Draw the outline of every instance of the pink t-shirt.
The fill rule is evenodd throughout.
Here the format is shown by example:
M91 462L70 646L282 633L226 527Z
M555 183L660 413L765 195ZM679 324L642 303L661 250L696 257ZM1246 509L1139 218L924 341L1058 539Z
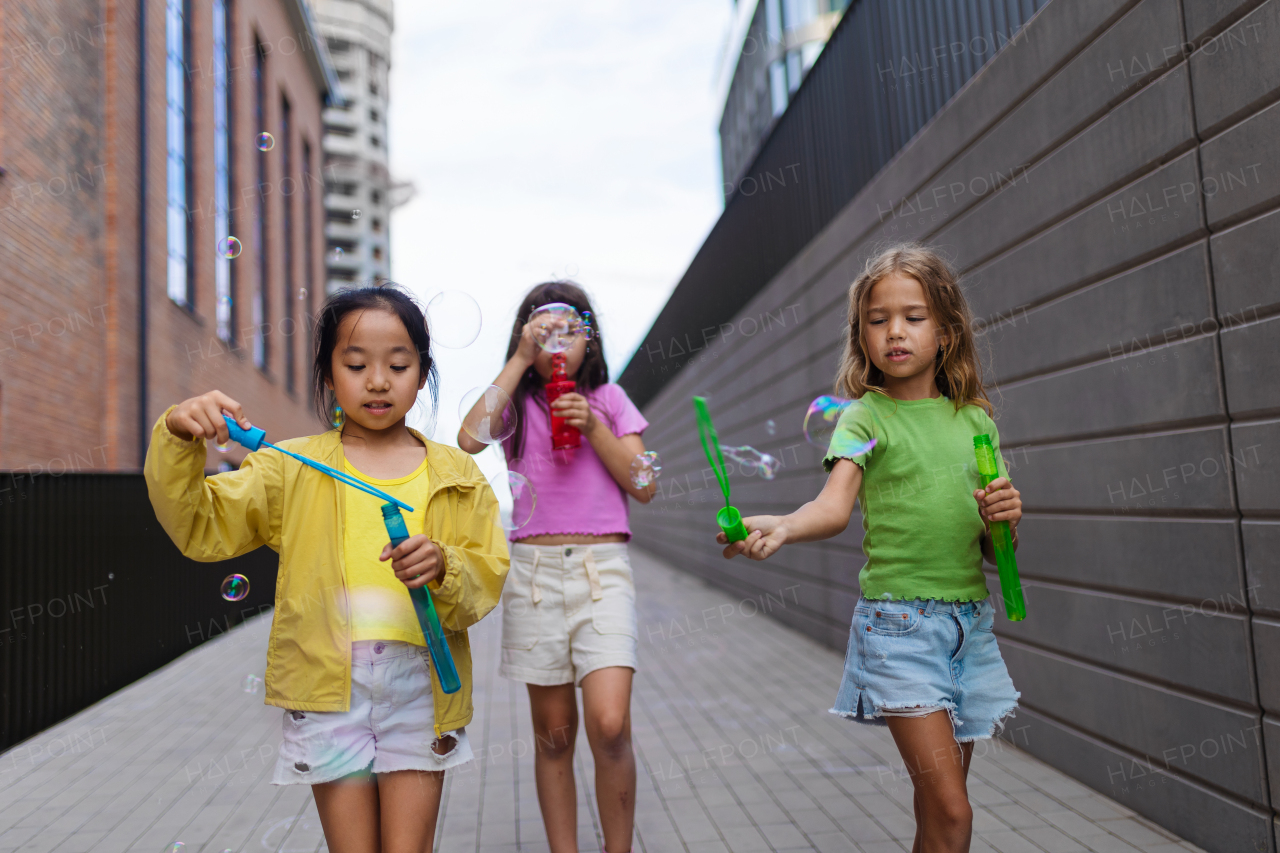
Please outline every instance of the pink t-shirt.
M531 521L508 535L511 540L546 534L578 534L601 535L621 533L630 537L628 495L610 474L585 437L576 450L552 452L550 424L544 393L539 392L537 397L526 398L522 415L524 433L523 458L511 459L513 438L503 442L509 469L522 474L530 481L536 499ZM585 395L603 427L610 428L615 436L643 433L649 424L619 385L608 383ZM515 501L514 517L521 518L527 515L531 497L526 493Z

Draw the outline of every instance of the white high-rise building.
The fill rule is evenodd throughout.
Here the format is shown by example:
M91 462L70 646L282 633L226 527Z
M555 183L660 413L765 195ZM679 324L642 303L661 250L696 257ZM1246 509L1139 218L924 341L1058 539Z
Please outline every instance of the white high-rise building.
M393 0L309 0L319 34L324 38L337 73L344 102L323 110L324 130L327 292L346 286L390 278L389 221L393 193L405 191L395 186L388 171L387 127L388 85L392 33L394 26Z

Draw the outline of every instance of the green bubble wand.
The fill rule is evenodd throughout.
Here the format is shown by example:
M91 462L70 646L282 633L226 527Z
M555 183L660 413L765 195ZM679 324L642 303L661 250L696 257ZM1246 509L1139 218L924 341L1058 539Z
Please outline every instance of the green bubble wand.
M1011 621L1020 621L1026 618L1026 608L1011 537L1010 527L1008 521L992 521L989 526L1007 618ZM999 475L993 446L989 434L984 434L973 437L978 470L984 489Z
M716 515L717 522L729 542L744 541L748 534L739 511L730 504L730 488L725 469L724 459L716 431L711 420L704 398L695 396L693 401L700 439L705 455L719 483L726 502L725 507L719 510Z

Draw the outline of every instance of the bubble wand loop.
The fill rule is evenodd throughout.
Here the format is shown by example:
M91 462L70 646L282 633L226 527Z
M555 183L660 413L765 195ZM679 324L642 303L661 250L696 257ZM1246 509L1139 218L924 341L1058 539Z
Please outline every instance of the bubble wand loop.
M400 508L413 512L413 508L391 496L345 473L324 464L296 454L265 441L265 431L256 427L246 430L240 427L232 417L224 415L231 438L250 451L256 451L264 446L272 448L361 491L387 501L381 508L393 549L410 537ZM409 590L415 612L427 643L431 658L443 691L447 694L456 693L460 688L460 681L429 591L425 586Z
M716 519L718 524L729 542L746 540L748 534L738 510L730 504L730 486L724 470L725 464L718 437L710 417L704 398L695 396L693 400L700 441L707 459L719 483L726 502L725 507L717 512Z

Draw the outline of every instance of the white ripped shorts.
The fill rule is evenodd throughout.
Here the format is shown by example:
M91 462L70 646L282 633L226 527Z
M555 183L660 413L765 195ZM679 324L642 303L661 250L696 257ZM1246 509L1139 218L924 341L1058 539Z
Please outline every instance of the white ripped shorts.
M634 584L626 546L623 542L588 545L511 545L511 567L503 591L501 675L512 680L544 686L572 683L580 686L583 678L594 670L615 666L637 669L637 624Z
M284 711L283 738L272 780L276 785L325 783L366 769L378 774L406 770L442 771L463 764L473 757L465 729L446 733L441 738L453 737L456 741L452 749L440 756L434 750L434 705L429 655L425 648L397 641L357 641L352 645L352 694L349 712Z

